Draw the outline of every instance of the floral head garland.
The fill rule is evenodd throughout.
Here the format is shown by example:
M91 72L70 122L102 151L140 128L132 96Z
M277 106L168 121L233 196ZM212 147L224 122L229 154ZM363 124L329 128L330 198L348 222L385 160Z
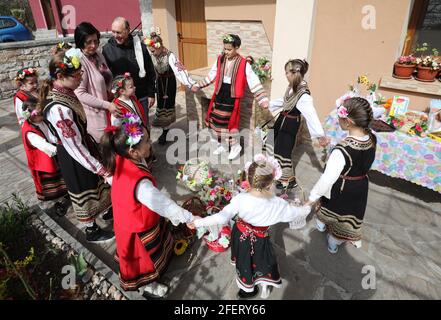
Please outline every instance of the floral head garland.
M155 41L150 38L146 38L145 37L144 42L146 45L146 46L155 48L159 48L161 47L161 43Z
M57 45L57 48L60 49L70 49L71 47L67 42L61 41L63 42L59 42Z
M77 70L81 67L80 56L81 58L81 53L80 49L77 49L74 48L67 50L64 55L63 62L58 63L56 70L56 73L64 71L71 69Z
M139 143L143 137L142 122L138 115L131 113L127 113L123 116L122 121L122 127L127 137L126 144L131 148Z
M38 72L36 68L29 67L31 68L25 68L21 70L17 73L17 75L15 79L17 81L23 81L26 77L30 76L34 76L38 77Z
M269 165L273 168L272 173L275 180L279 180L281 178L282 174L282 170L280 165L278 161L274 158L269 156L267 158L265 155L261 154L256 154L253 159L254 162L265 162L267 166L268 165ZM248 174L248 171L252 163L251 161L250 161L245 164L245 170Z
M234 38L229 34L225 34L227 35L224 35L222 39L224 43L225 42L228 43L232 43L234 42Z
M114 95L118 95L120 89L123 89L126 79L127 80L132 78L130 73L129 72L125 72L123 75L123 78L118 78L112 83L112 87L111 91Z
M40 111L39 111L36 109L35 109L31 111L28 110L30 109L27 109L22 112L23 117L25 120L29 120L32 117L41 115Z

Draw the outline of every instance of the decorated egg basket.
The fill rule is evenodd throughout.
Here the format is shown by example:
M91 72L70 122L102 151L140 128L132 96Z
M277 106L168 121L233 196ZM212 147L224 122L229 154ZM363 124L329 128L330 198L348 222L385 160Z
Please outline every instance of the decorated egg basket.
M185 224L180 224L177 226L172 226L171 231L175 239L174 251L177 256L182 255L191 244L193 243L196 230L192 230L188 228ZM191 212L193 215L202 217L205 216L205 206L198 197L191 197L185 201L182 205L183 208Z
M211 176L212 174L209 166L207 162L201 161L198 159L189 159L182 168L182 172L179 170L176 178L182 182L188 188L193 192L197 192L201 190L205 185L210 185L212 182Z
M231 234L231 228L228 226L223 226L218 233L218 237L216 240L212 241L209 240L209 235L207 235L203 236L203 239L207 246L209 250L216 252L223 252L227 251L230 246ZM213 214L218 212L221 211L221 208L217 207L208 208L209 214ZM218 230L218 228L209 228L209 232L216 233Z

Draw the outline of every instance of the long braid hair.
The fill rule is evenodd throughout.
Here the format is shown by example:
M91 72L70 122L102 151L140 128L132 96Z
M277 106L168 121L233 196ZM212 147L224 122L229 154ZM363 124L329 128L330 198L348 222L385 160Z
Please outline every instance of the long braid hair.
M370 129L370 125L373 119L373 111L368 101L361 97L354 97L346 100L343 105L347 110L348 114L348 118L349 118L354 122L356 126L360 127L371 137L372 141L376 144L376 138Z

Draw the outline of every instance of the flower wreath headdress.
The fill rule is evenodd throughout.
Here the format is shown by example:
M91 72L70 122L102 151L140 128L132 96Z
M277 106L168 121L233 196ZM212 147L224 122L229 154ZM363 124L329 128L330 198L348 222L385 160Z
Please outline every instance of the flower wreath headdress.
M81 67L80 56L81 58L81 53L80 49L72 48L65 52L64 59L63 57L63 62L58 63L56 70L56 74L58 72L65 71L69 69L73 69L76 70L80 68Z
M144 40L145 45L149 47L159 48L161 47L161 43L157 42L152 39L148 37L147 36ZM161 32L159 27L152 27L151 29L151 33L155 33L158 36L160 36Z
M234 38L229 34L225 34L227 35L224 35L222 39L224 41L222 42L232 43L234 42Z
M131 78L131 74L129 72L125 72L123 75L124 78L122 78L117 81L116 81L112 84L112 88L111 91L113 94L117 94L119 90L119 89L123 88L124 84L124 81Z
M272 173L275 180L279 180L280 179L282 175L282 171L281 167L279 163L275 158L268 156L268 157L262 154L256 154L253 159L254 162L259 162L263 161L264 162L268 165L268 164L273 168ZM252 162L250 161L245 164L245 170L247 174Z
M31 68L25 68L20 71L15 78L16 81L21 81L25 79L25 77L30 76L37 76L39 75L37 69L35 68L29 67Z
M143 137L142 122L138 115L131 113L126 113L123 117L121 122L122 124L121 125L127 137L126 144L131 148L139 143Z
M36 109L32 110L32 112L31 112L27 109L22 112L23 117L25 120L29 120L31 117L40 115L41 113Z

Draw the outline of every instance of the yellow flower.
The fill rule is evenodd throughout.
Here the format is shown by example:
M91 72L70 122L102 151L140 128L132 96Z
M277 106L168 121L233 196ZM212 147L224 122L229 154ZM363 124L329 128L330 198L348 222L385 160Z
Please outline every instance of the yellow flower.
M188 241L182 239L177 241L176 242L174 246L174 253L178 256L182 255L186 250L188 246Z
M71 60L72 64L76 70L77 69L80 67L80 60L78 56L72 56Z

